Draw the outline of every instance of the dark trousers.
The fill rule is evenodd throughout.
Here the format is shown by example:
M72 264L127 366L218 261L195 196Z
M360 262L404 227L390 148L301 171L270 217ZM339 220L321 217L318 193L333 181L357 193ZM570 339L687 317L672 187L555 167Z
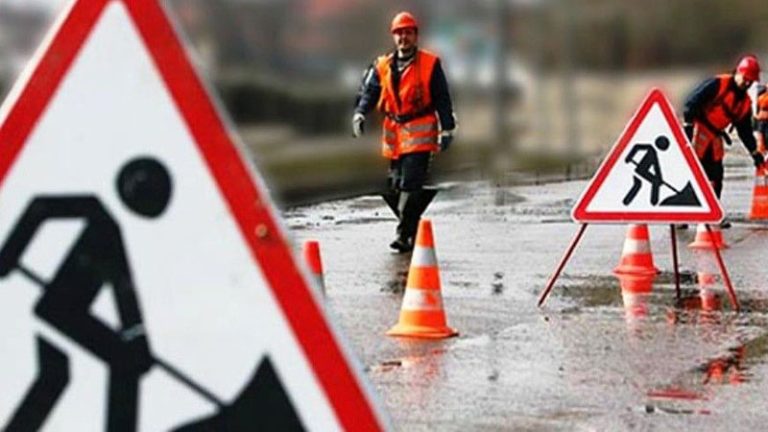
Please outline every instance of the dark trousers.
M416 153L401 155L399 159L391 161L389 170L388 181L390 189L408 192L421 190L424 185L428 180L430 167L432 158L432 153L428 152Z
M423 186L428 181L432 155L428 152L401 155L399 159L391 161L388 179L389 189L397 198L396 213L400 219L396 230L398 238L405 243L412 243L417 230L419 221L434 193L430 193L428 197L423 191Z
M723 186L724 172L723 160L715 161L713 154L712 148L711 146L700 160L703 168L709 180L713 186L716 196L720 198Z

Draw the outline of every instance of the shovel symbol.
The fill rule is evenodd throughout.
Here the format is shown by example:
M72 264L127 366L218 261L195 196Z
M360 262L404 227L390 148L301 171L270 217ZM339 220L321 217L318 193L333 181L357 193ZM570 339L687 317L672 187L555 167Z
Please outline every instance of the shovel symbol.
M686 183L685 187L679 190L663 180L660 180L662 184L673 191L674 195L669 196L660 202L658 206L700 206L701 204L694 190L690 181ZM634 160L630 160L630 162L636 166L639 164Z

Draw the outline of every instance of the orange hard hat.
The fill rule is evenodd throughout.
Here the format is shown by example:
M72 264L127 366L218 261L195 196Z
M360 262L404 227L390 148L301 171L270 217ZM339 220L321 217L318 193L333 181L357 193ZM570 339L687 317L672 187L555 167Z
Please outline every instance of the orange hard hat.
M390 31L393 33L398 30L408 28L413 28L418 30L418 23L415 17L411 13L404 11L399 13L393 18Z
M742 57L737 66L736 71L737 73L741 73L744 77L746 79L750 81L759 81L760 71L760 66L758 62L757 57L753 55L747 55Z

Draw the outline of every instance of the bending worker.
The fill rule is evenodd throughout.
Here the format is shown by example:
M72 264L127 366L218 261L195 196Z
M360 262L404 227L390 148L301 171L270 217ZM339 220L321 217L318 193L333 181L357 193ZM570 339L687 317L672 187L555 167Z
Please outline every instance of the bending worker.
M382 141L382 155L390 161L388 184L390 190L384 197L398 216L397 237L389 246L400 252L411 251L419 220L434 195L434 191L425 191L423 187L428 178L432 155L437 152L447 150L453 139L453 132L456 126L448 85L439 59L436 55L417 47L418 35L418 24L414 16L407 12L400 12L393 18L391 30L396 50L377 58L364 75L352 122L354 136L359 137L363 132L366 115L375 107L384 114Z
M722 193L724 170L723 164L724 152L723 140L730 145L730 139L725 130L730 124L735 128L742 143L752 157L755 167L764 164L764 155L757 149L752 127L752 101L746 90L755 82L759 80L760 68L757 58L751 54L742 58L733 72L708 79L701 83L688 97L685 103L683 115L685 131L719 199ZM725 222L723 228L729 225Z

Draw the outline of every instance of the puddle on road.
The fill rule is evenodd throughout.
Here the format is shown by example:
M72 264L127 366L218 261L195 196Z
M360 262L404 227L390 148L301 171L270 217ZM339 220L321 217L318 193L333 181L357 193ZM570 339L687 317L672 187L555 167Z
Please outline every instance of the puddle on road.
M448 349L441 347L439 348L433 348L414 354L409 355L394 359L385 360L375 365L368 367L368 371L376 373L384 373L393 371L399 369L405 369L426 364L429 368L434 366L434 361L444 354Z
M388 217L380 216L367 216L363 217L353 218L341 220L336 220L333 224L338 226L343 225L364 225L373 223L384 222L397 222L394 216L386 216Z
M768 302L763 293L751 291L739 293L743 312L739 314L732 312L720 276L705 272L690 272L681 276L682 299L676 300L672 274L667 273L643 278L618 278L611 276L581 275L568 277L566 288L561 289L561 296L570 303L559 311L558 320L569 321L569 317L578 319L577 325L611 327L611 315L605 313L623 308L629 339L626 346L620 348L631 352L639 346L645 346L641 355L647 359L635 359L637 366L636 374L643 370L660 368L650 376L643 374L630 376L629 382L645 390L646 401L641 405L644 412L650 414L711 415L711 402L719 397L723 388L752 384L752 369L768 364L768 335L766 331ZM723 344L731 346L701 362L697 357L705 350L716 350ZM672 371L683 366L681 374L669 376L664 368ZM591 333L593 337L599 337L600 333L585 328L580 331ZM608 368L611 363L602 359L596 363ZM603 332L606 341L620 342ZM596 313L600 313L601 319L595 321ZM589 365L582 365L578 368L590 369ZM685 369L686 361L692 366Z

